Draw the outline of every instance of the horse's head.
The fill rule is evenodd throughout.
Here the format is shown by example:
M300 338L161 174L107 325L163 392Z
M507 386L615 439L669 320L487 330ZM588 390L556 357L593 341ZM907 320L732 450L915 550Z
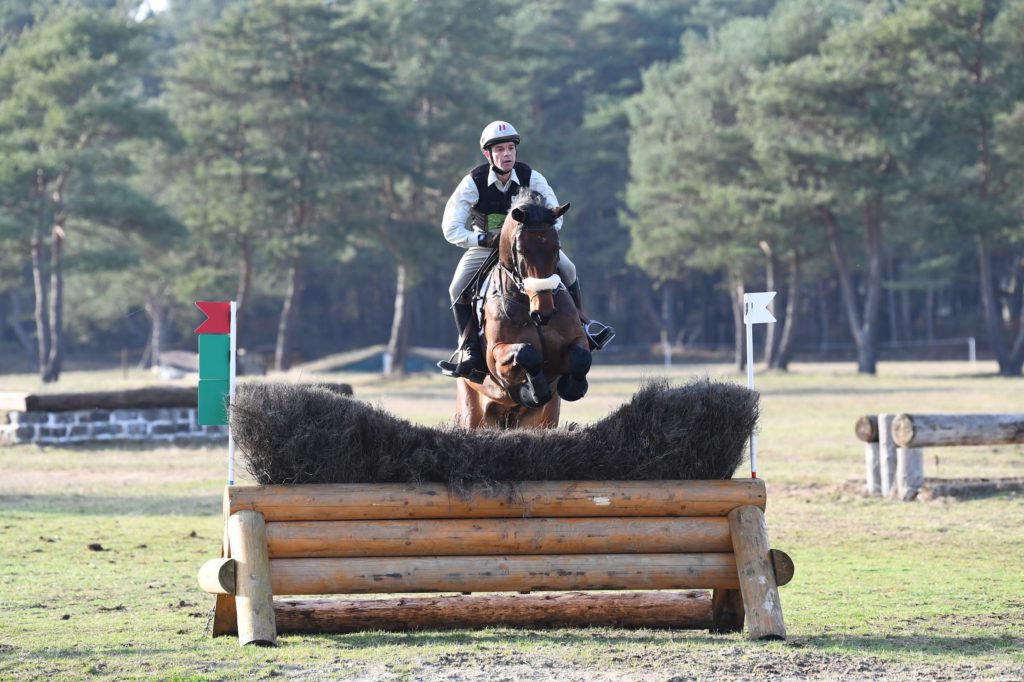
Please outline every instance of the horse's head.
M566 203L553 209L546 207L543 195L532 190L523 190L517 196L503 225L499 249L499 259L521 292L530 299L530 318L537 324L546 324L555 312L554 293L560 282L556 271L559 259L560 245L558 233L554 226L556 220L569 210L570 204Z

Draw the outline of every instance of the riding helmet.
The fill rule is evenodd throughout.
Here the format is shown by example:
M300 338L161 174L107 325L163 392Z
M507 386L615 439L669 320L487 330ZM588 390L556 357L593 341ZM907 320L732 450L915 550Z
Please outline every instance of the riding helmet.
M504 121L497 120L490 123L483 129L480 139L480 146L481 150L486 150L491 146L502 142L511 141L518 145L520 142L520 136L514 127L510 124Z

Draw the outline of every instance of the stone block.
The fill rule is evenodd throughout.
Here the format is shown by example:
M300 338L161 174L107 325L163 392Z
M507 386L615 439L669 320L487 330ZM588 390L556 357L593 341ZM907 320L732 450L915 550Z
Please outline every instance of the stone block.
M64 426L40 426L38 429L38 436L40 439L55 440L62 440L67 436L68 428Z
M97 424L91 429L94 436L109 436L122 434L124 431L124 426L120 424Z
M76 416L74 412L58 412L56 413L52 413L52 419L50 423L55 424L74 424L76 421Z
M151 426L151 433L155 435L167 435L176 433L176 425L167 423L158 423Z
M172 419L172 410L165 408L156 408L152 409L147 409L140 412L142 419L152 422L159 421L168 421Z
M125 433L131 436L143 436L147 434L149 430L148 424L141 422L137 422L124 425Z
M15 442L30 442L36 439L36 427L31 425L19 425L17 429L14 430Z
M79 418L80 423L109 423L110 419L110 411L106 410L95 410L85 413L81 413L80 420Z
M130 421L134 421L139 419L139 410L115 410L111 412L111 421L119 422Z
M50 413L44 412L11 412L9 414L11 423L22 424L45 424L49 423Z
M68 436L74 438L79 438L84 437L89 435L90 431L90 426L80 424L72 426L69 431Z

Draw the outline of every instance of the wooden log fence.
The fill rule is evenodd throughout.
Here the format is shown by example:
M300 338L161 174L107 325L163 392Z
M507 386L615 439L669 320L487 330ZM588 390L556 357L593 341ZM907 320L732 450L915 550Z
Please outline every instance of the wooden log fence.
M855 434L865 445L866 477L866 493L893 496L905 501L914 500L924 483L923 447L936 447L1012 444L1024 443L1024 414L1008 413L1004 414L892 414L868 415L860 417L855 424Z
M608 625L635 627L698 627L721 633L742 630L745 618L751 639L784 639L786 635L777 588L793 578L793 561L782 551L770 549L764 515L765 483L754 479L725 481L573 482L519 483L512 493L476 492L459 497L440 485L373 484L227 487L224 502L227 519L223 557L206 562L199 572L200 588L217 596L213 635L237 634L241 644L275 644L278 632L348 632L360 629L452 628L511 624L518 627ZM274 596L385 594L456 592L457 597L275 601ZM713 590L712 598L674 591L691 589ZM515 592L519 595L477 595L481 592ZM533 595L545 591L569 592L557 595Z

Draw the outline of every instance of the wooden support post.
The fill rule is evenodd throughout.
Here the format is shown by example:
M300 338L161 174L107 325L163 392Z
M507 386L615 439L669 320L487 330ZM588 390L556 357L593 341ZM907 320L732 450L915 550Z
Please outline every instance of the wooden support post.
M891 427L896 415L890 414L879 414L878 419L878 428L879 450L881 495L888 497L895 493L897 459L896 446L892 438L892 431Z
M722 589L715 589L712 595L712 624L709 632L716 634L724 634L742 631L745 615L742 596L740 590Z
M880 446L878 442L869 442L865 444L865 474L866 472L865 494L869 496L878 496L882 494L881 479Z
M750 639L757 640L786 639L786 633L768 538L764 514L758 507L744 505L729 512L730 525L737 570Z
M276 627L274 617L271 577L264 518L261 513L253 511L240 511L230 515L228 530L231 553L236 565L236 603L239 641L241 645L254 644L261 646L276 646Z
M918 493L924 482L923 465L923 450L919 448L897 448L896 494L899 500L910 501L916 499Z

